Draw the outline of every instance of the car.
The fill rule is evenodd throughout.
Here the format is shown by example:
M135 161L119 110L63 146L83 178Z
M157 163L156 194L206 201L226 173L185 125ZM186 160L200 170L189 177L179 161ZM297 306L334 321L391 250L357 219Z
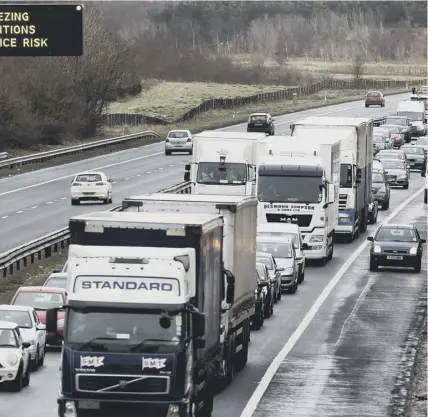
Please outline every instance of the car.
M393 159L384 159L382 163L386 172L386 177L385 175L386 180L390 186L400 186L404 189L409 189L409 178L410 176L408 171L408 167L405 161L401 160Z
M417 229L414 225L400 224L386 224L379 227L374 237L370 235L367 239L372 242L370 250L370 271L377 271L379 266L386 267L412 267L418 274L421 270L421 263L423 251L422 245L427 241L421 238Z
M376 155L376 159L380 160L382 163L382 160L387 159L397 159L402 160L407 162L407 158L405 152L401 150L402 149L398 150L390 149L392 150L387 150L381 151Z
M376 155L379 151L388 149L387 147L387 143L385 137L380 135L373 135L373 154Z
M0 321L0 386L4 384L8 388L16 392L20 392L22 388L29 385L30 381L30 355L29 350L30 344L23 340L17 323Z
M281 273L281 291L295 294L298 288L298 274L299 268L294 246L291 240L282 241L278 244L278 237L269 237L263 236L263 238L258 237L257 242L257 251L271 253L274 257L278 266L285 269L279 273Z
M387 125L386 124L382 125L382 127L390 132L391 136L391 139L393 143L393 147L400 148L405 142L405 136L403 132L403 130L401 126L393 125Z
M374 196L372 191L371 194L368 210L368 220L369 224L374 224L377 222L378 212L378 203Z
M373 173L375 171L385 172L381 161L377 159L373 159L372 168Z
M165 140L165 155L170 155L174 152L186 152L190 155L194 154L193 153L193 136L189 130L171 130L168 134Z
M61 273L59 272L63 273L67 272L68 265L68 261L66 261L61 270L57 269L56 269L51 272L54 273Z
M391 139L391 135L390 131L386 128L383 128L381 124L380 126L373 127L373 135L381 135L387 137L390 141Z
M102 201L105 205L113 202L112 180L107 178L103 172L88 171L90 172L82 172L77 174L72 181L70 192L71 192L71 205L78 205L83 201Z
M274 286L274 304L282 298L281 287L280 272L284 269L278 267L276 263L275 259L270 253L266 253L256 253L256 262L265 264L268 270L268 272L271 282Z
M306 260L305 251L308 247L307 243L303 243L303 237L300 228L297 224L287 223L283 223L279 224L275 223L266 223L257 225L257 232L258 236L262 237L263 235L270 236L276 236L290 240L290 238L293 242L297 260L299 268L298 275L298 282L299 284L304 281L305 272L306 268Z
M385 122L386 125L392 125L399 126L401 127L405 137L405 142L408 143L411 141L411 137L412 129L411 121L408 117L404 116L399 116L391 115L386 117Z
M372 189L374 200L378 202L381 206L382 210L386 210L389 209L390 203L390 186L386 180L385 175L383 171L372 171Z
M40 322L36 312L32 307L24 306L9 305L0 305L0 321L6 321L18 324L23 341L29 343L30 363L30 367L33 371L44 365L46 349L46 326Z
M274 123L275 119L268 113L252 113L249 117L247 123L247 132L263 132L269 135L275 135L275 127Z
M252 330L259 330L263 326L264 322L264 314L265 294L262 289L269 284L268 283L260 280L259 274L255 268L255 275L257 284L255 291L255 312L250 318L250 322Z
M385 99L382 93L378 91L371 91L367 93L365 97L365 106L366 108L372 105L378 105L382 107L385 107Z
M422 137L418 137L415 142L412 142L413 145L421 147L428 153L428 136L420 136Z
M425 136L427 133L425 108L425 104L421 101L409 100L403 100L398 103L397 108L397 115L404 116L408 117L411 121L412 132L411 130L412 136Z
M48 309L59 308L58 315L57 332L55 333L47 332L46 343L52 346L58 346L62 345L64 324L64 318L65 312L61 307L66 304L66 290L59 288L38 286L18 287L18 289L12 299L11 305L29 306L33 307L36 312L41 323L46 324L46 313Z
M50 287L61 288L66 289L67 285L67 280L68 276L67 273L59 272L57 273L52 273L46 280L43 285L45 287Z
M406 154L407 160L410 166L410 169L420 170L424 175L426 171L427 157L424 148L420 147L416 145L407 145L400 148Z
M258 274L259 278L259 282L268 284L263 286L262 290L265 296L264 305L264 318L269 318L273 315L274 305L275 287L271 281L269 275L266 265L260 263L256 263L256 270Z

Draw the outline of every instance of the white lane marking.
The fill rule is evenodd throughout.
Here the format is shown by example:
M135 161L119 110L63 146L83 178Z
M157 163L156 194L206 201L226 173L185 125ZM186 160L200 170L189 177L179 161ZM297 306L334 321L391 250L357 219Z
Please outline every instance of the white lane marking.
M151 174L153 172L151 171L147 171L146 174Z
M347 260L323 290L297 328L278 354L273 360L246 405L240 417L251 417L255 411L270 383L280 366L302 335L315 316L318 311L331 292L342 278L347 270L369 244L366 239ZM424 187L416 192L397 207L381 224L388 223L413 200L423 192Z
M172 164L170 165L168 166L170 167L174 167L174 165Z
M131 177L127 177L126 179L125 177L125 181L129 180L130 178Z
M142 175L140 174L135 175L138 177L139 177Z
M162 168L164 167L162 167L158 168L159 171L164 169Z
M21 211L17 211L16 214L20 214L23 213L23 210L19 210Z
M63 200L66 200L67 197L62 197L59 199Z
M46 203L47 205L52 204L54 203L51 201Z
M22 191L44 185L58 181L70 178L75 177L76 174L72 174L70 175L64 176L42 182L19 188L1 193L0 192L0 196L8 195L17 192ZM149 154L115 163L106 165L99 167L87 170L88 172L93 171L101 170L107 168L122 165L126 163L148 158L155 156L164 154L164 152L158 152ZM345 111L360 108L360 106L353 106L353 107L337 109L333 111L325 112L315 116L321 116L329 114L339 113ZM236 127L244 126L246 123L239 123L241 124L227 126L223 128L215 129L220 131L230 129ZM288 123L292 123L299 119L295 119L295 120L278 123L275 125L280 125ZM303 110L297 113L314 110L318 108L312 108L314 109ZM291 114L283 114L276 117L286 117ZM333 104L330 106L337 106L341 104ZM180 164L185 164L185 162L180 162ZM128 150L120 151L121 152L125 152ZM361 102L360 100L356 102ZM150 144L149 146L155 144Z
M8 195L17 192L22 191L44 185L70 178L74 178L76 174L71 174L42 182L23 187L1 193L0 192L0 196ZM126 163L135 161L163 154L164 152L155 153L138 157L107 165L87 170L87 172L96 171L116 166L122 165Z
M39 207L37 205L32 207L31 208L31 209L35 209Z
M1 219L5 219L9 217L10 216L2 216Z

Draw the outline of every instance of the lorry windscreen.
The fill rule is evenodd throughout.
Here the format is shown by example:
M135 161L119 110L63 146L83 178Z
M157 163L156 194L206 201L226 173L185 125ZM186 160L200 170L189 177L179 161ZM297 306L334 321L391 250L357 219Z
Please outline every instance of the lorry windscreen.
M340 171L340 188L352 188L353 183L353 179L352 176L353 172L352 165L350 164L341 164Z
M185 329L184 324L184 318L181 312L168 313L168 318L158 312L135 310L131 312L122 309L82 308L68 308L65 339L67 344L74 345L75 349L92 350L101 345L103 351L119 352L142 351L147 350L159 352L170 352L175 351L183 338Z
M198 164L197 183L204 184L220 184L241 185L246 183L247 179L247 166L243 163L227 163L222 164L219 162L201 162Z
M408 118L412 121L422 121L423 119L423 113L421 112L414 112L408 111L410 112L405 111L401 111L396 113L400 116L404 116Z
M278 202L301 203L318 203L322 201L322 177L318 176L311 177L309 176L264 176L259 174L258 181L258 200L262 202Z

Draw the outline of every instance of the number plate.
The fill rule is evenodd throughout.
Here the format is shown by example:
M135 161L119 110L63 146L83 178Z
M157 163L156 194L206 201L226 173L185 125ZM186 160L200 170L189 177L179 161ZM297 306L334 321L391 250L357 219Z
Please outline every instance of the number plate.
M387 256L387 259L390 260L402 260L403 258L403 256Z
M89 195L87 196L94 195L94 193L92 192L83 192L83 195Z
M98 401L84 400L80 400L82 401L78 401L78 408L82 409L95 410L99 410L100 408L100 402Z
M256 123L253 125L257 126L261 126L264 124L260 123Z

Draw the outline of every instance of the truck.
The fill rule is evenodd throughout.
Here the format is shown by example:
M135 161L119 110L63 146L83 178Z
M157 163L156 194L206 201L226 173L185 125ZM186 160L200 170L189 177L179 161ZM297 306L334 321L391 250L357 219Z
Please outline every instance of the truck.
M217 380L224 386L233 379L235 369L239 369L241 364L245 365L246 359L242 362L241 357L247 357L250 334L250 322L255 313L255 296L258 286L255 276L257 224L257 198L253 196L228 196L185 194L154 193L131 197L124 199L122 203L122 211L129 212L156 213L179 213L196 214L200 213L220 216L224 218L223 239L223 260L225 270L233 274L235 283L234 300L232 304L228 304L224 293L222 304L221 340L224 359L216 369ZM228 274L225 274L224 286L227 287Z
M215 383L213 372L221 352L220 332L223 294L227 293L227 303L233 303L234 282L230 279L228 287L224 288L222 261L224 223L221 216L199 214L157 213L99 212L74 217L69 221L70 239L67 288L68 296L65 318L64 341L61 358L61 380L57 414L61 417L87 417L133 415L180 417L208 417L212 414ZM57 322L56 308L47 311L47 329L55 329Z
M316 260L324 266L333 256L334 244L333 240L334 232L338 222L338 197L340 170L340 141L332 137L312 136L305 139L289 137L278 147L276 142L272 148L265 147L265 155L259 155L259 160L257 180L258 210L258 224L269 223L294 223L300 227L304 241L307 246L305 252L307 260Z
M265 133L254 133L223 131L204 131L194 136L192 160L190 164L185 165L184 181L191 182L191 194L230 195L255 195L256 153L256 147L257 141L265 137Z
M339 209L339 221L334 233L343 237L346 241L351 242L367 229L372 185L373 139L373 120L369 118L316 117L310 117L296 122L291 125L291 137L298 137L304 134L308 135L312 134L335 137L341 141L340 174Z

